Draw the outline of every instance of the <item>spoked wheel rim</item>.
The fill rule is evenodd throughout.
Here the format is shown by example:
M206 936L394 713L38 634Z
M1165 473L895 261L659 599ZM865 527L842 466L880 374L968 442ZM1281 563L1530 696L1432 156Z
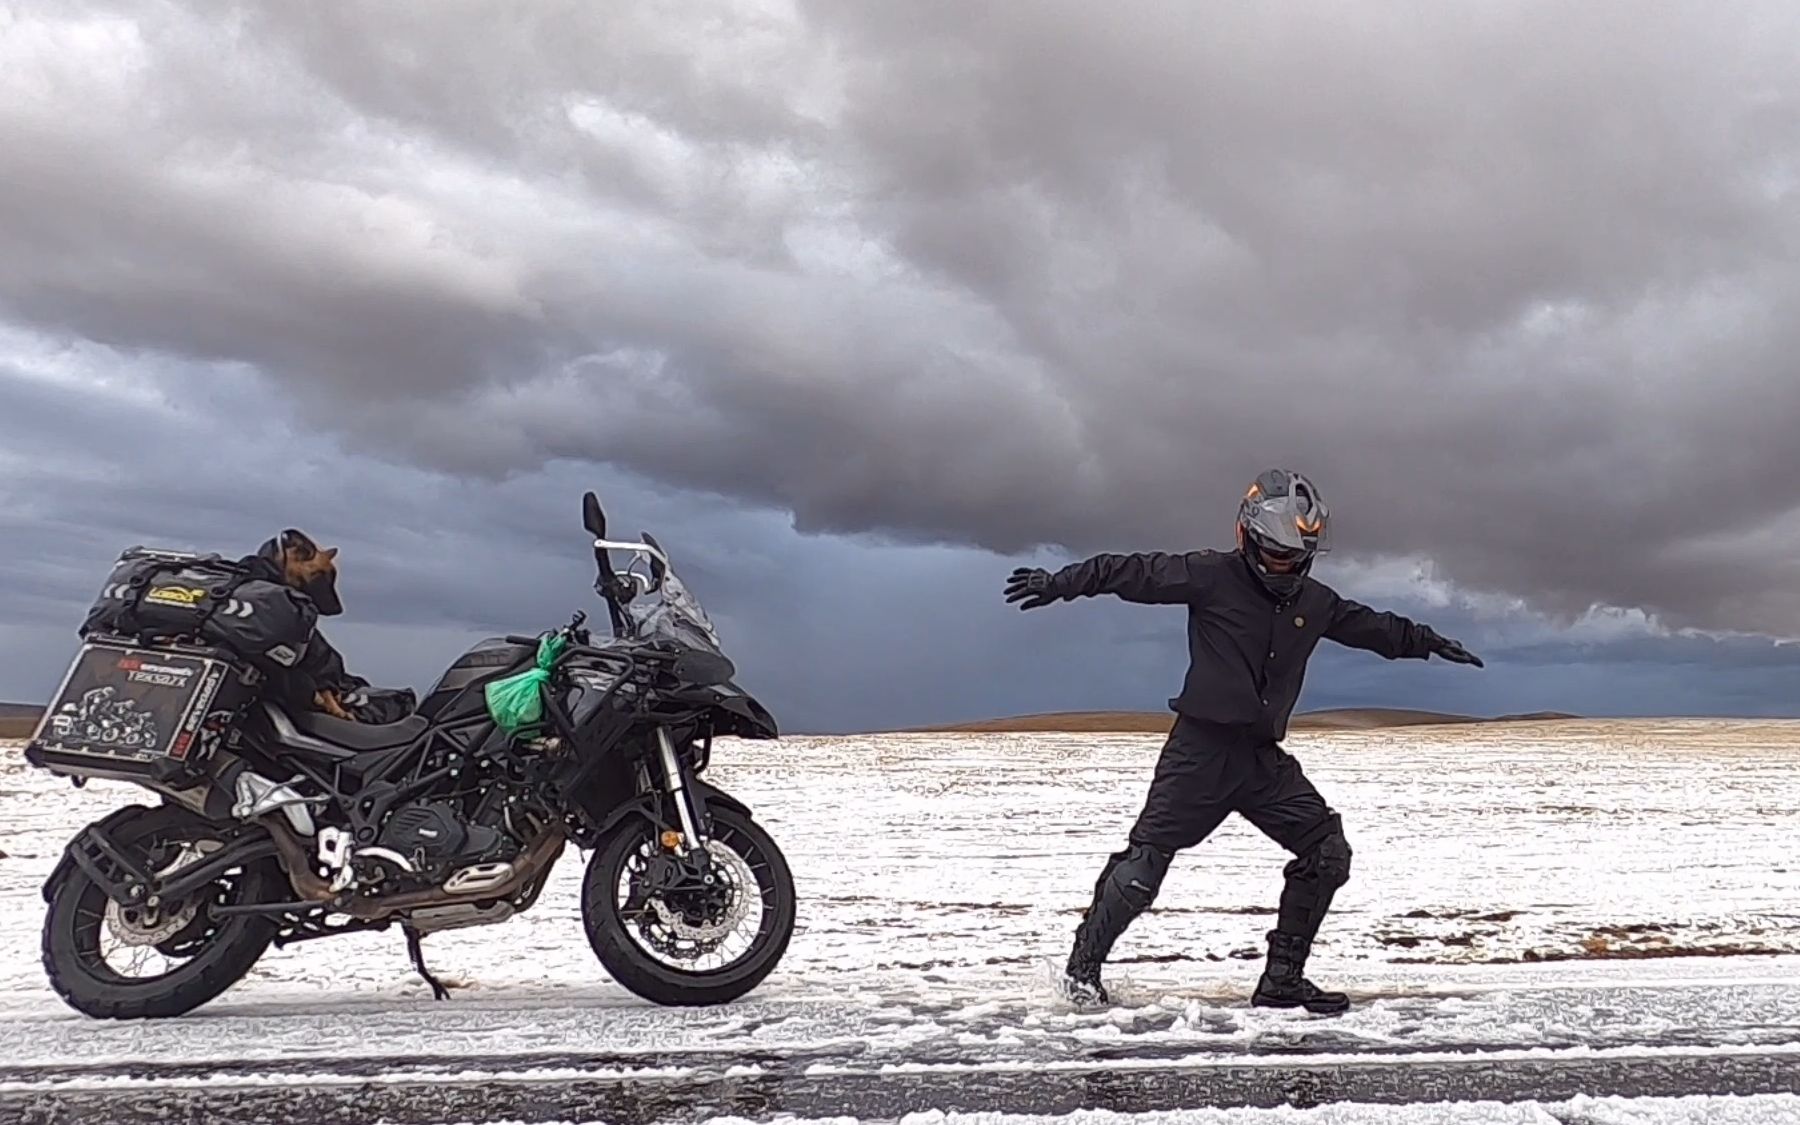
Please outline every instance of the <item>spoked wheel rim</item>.
M108 898L99 886L89 883L75 907L74 930L76 953L84 968L96 978L123 984L147 984L165 980L193 964L226 925L214 916L212 907L240 901L243 868L232 868L210 884L179 902L140 907L122 906ZM166 877L224 847L223 841L195 834L168 833L138 841L128 847L149 870Z
M717 887L664 894L640 889L651 860L662 852L655 834L647 832L627 855L612 889L614 907L633 946L665 970L699 978L728 972L755 958L774 935L777 917L774 867L746 834L720 823L706 845Z

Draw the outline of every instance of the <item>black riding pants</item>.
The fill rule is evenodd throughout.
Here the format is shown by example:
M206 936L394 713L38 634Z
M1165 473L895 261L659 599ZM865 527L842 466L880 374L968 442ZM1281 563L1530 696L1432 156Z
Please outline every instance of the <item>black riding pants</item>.
M1285 881L1277 916L1277 931L1303 946L1310 945L1337 891L1349 877L1351 854L1340 820L1303 773L1298 761L1270 740L1257 738L1245 728L1210 725L1181 717L1174 726L1160 756L1145 804L1131 831L1127 848L1110 856L1095 883L1094 900L1078 930L1068 972L1081 979L1094 974L1132 920L1153 904L1175 853L1199 844L1235 811L1295 856L1284 868ZM1286 965L1304 965L1304 954L1295 957L1290 948Z
M1159 758L1144 806L1128 839L1170 853L1194 847L1212 834L1231 813L1237 812L1283 848L1299 857L1310 853L1326 837L1339 830L1339 819L1304 773L1299 762L1273 742L1257 738L1245 728L1207 724L1181 716L1173 728Z

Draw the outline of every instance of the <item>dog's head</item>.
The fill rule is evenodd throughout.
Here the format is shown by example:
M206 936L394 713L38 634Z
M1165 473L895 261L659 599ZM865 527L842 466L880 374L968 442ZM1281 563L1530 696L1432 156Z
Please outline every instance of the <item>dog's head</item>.
M274 541L285 583L307 595L316 605L320 614L326 616L342 614L343 608L336 589L337 567L335 562L338 552L336 547L322 548L309 536L297 529L288 528Z

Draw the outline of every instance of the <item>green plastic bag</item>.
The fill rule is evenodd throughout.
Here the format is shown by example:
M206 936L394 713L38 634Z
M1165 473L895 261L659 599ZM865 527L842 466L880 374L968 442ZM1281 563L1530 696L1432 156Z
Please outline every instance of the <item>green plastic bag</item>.
M490 682L484 689L485 702L490 715L500 728L511 733L540 722L543 714L542 687L548 679L550 670L567 641L561 634L552 634L540 639L534 668Z

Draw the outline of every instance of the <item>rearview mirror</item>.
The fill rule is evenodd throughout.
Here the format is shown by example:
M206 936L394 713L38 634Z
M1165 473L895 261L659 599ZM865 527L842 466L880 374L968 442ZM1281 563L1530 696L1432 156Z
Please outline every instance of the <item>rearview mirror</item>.
M586 529L596 539L606 539L606 519L595 492L587 491L583 498L583 518Z
M653 536L648 532L641 532L641 539L657 553L650 555L651 576L654 587L658 588L662 585L667 569L663 561L667 555Z

